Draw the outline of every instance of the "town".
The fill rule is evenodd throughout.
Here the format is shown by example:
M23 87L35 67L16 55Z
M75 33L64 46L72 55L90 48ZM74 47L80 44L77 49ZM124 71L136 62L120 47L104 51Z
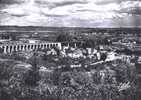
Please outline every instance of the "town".
M10 27L2 27L0 33L0 84L2 88L1 92L1 96L7 100L69 100L139 100L141 91L141 86L140 88L141 80L141 67L140 69L141 61L141 41L139 32L141 32L141 29L133 29L119 28L115 29L81 28L58 28L22 27L15 27L14 29Z

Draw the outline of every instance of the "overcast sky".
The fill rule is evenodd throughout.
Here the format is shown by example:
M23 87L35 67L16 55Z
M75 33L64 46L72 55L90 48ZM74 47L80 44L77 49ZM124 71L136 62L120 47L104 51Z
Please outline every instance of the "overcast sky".
M29 26L54 26L63 27L61 26L68 27L140 27L141 25L141 0L0 0L0 25L8 25Z

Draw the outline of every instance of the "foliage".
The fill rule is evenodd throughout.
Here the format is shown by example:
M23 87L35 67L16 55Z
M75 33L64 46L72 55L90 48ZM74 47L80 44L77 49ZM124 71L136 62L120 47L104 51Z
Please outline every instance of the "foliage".
M32 86L36 86L38 82L40 79L39 73L37 65L37 61L36 58L37 60L36 56L37 56L35 52L33 56L30 60L30 64L32 65L32 69L27 72L25 76L25 80L24 78L26 84Z
M56 39L57 42L72 42L73 39L72 36L71 36L67 34L62 34L58 35L58 37Z
M65 100L134 100L133 98L135 95L135 76L136 78L135 72L135 66L122 61L114 61L103 64L95 65L90 68L92 69L88 71L83 67L78 69L78 68L71 69L69 66L70 64L74 63L75 60L70 58L62 58L58 56L58 60L57 61L53 60L57 57L53 56L41 56L41 57L36 54L35 54L30 58L29 59L25 61L33 66L32 67L31 69L25 68L21 68L17 66L14 66L14 63L8 62L0 62L0 90L1 88L0 94L1 100L3 100L2 97L6 99L7 96L9 100ZM40 61L48 62L43 65L47 69L41 71L39 66L44 64ZM62 67L63 68L58 68L58 66L64 66L68 69L67 70ZM85 59L80 59L80 63L84 62L85 64ZM47 70L52 68L51 62L54 66L54 68L50 71ZM82 69L84 70L79 70Z

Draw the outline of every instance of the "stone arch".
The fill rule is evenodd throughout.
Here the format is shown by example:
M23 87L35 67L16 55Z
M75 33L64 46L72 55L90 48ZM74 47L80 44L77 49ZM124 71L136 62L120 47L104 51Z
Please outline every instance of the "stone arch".
M20 48L19 44L17 47L17 50L21 49Z
M30 45L28 45L28 51L30 49Z
M14 49L15 52L16 50L16 46L15 44L13 49Z
M24 46L22 45L21 45L21 49L22 51Z
M10 46L10 48L9 52L12 52L12 46Z
M7 51L7 46L2 46L2 52L6 53Z
M25 51L27 49L27 45L25 45L24 48Z
M44 48L46 48L46 44L44 44Z
M49 44L47 44L47 48L49 48Z
M37 45L34 45L35 49L37 48Z
M34 45L31 45L31 49L33 49Z
M56 44L53 44L53 47L56 47Z
M53 44L50 44L51 49L53 46Z
M8 51L9 47L10 46L6 46L6 53Z
M43 44L41 44L41 48L43 48Z

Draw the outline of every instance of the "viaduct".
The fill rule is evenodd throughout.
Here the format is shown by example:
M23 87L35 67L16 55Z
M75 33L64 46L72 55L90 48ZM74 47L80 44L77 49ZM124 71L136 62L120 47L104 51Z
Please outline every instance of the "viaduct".
M2 48L4 54L5 53L10 53L16 51L23 51L34 50L41 49L50 48L48 49L55 47L59 48L60 50L61 48L61 43L57 42L53 42L49 43L50 42L46 42L42 43L20 43L6 44L0 44L0 48Z

